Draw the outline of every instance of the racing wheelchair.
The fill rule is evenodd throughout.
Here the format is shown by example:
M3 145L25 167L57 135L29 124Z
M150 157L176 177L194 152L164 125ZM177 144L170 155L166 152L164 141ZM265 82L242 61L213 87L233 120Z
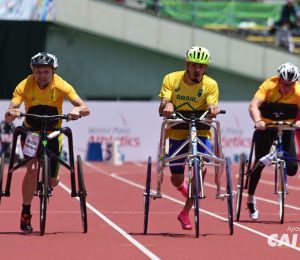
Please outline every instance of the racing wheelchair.
M290 120L296 118L298 111L298 107L295 105L264 102L260 108L260 111L263 117L273 121L266 123L266 129L262 130L256 129L253 134L249 157L248 160L246 154L241 154L237 184L236 207L235 218L236 216L236 221L240 221L240 216L242 204L243 191L249 187L249 178L254 170L261 165L270 166L274 167L274 193L277 197L279 213L279 221L282 225L284 223L285 203L286 195L288 194L287 183L287 171L286 160L293 161L299 163L300 160L291 155L283 149L282 139L284 131L291 131L300 130ZM253 161L253 153L255 149L255 141L254 139L258 131L269 131L275 133L275 138L272 143L269 153L261 158L255 163Z
M16 127L13 135L11 155L10 157L6 181L5 190L2 190L3 179L4 175L4 161L1 157L0 174L0 198L10 196L10 190L13 172L25 165L31 160L37 159L38 166L37 171L38 171L35 191L34 195L39 197L40 205L40 236L44 235L45 231L46 221L47 205L52 194L52 189L50 185L50 159L62 165L70 171L71 191L71 197L79 197L80 205L81 219L84 233L86 233L88 229L87 219L86 200L87 193L85 188L81 156L77 154L77 173L75 169L75 163L73 149L73 141L72 132L69 127L53 128L49 125L56 125L59 119L60 120L70 121L69 115L45 115L27 114L21 113L20 118L23 117L34 119L40 122L40 128L33 130L38 130L37 133L22 126ZM60 136L62 134L68 138L69 159L69 163L64 161L57 155L49 149L49 141ZM30 147L25 157L20 161L16 161L16 147L18 136L26 136L26 140L29 139L28 143L25 141L24 147ZM76 172L77 174L77 189L76 186ZM36 149L35 153L32 151Z
M214 168L215 172L215 180L217 187L216 199L226 200L227 203L229 232L231 236L233 233L233 199L231 175L231 164L229 158L224 159L222 155L220 123L214 118L206 117L209 111L195 111L191 112L185 111L180 112L175 112L171 118L164 118L162 123L161 130L159 156L156 172L157 172L156 188L154 191L151 187L152 171L152 157L148 156L146 182L144 192L144 228L143 233L147 235L150 204L151 199L155 200L163 197L162 191L162 186L165 167L172 165L188 165L188 198L193 199L195 230L195 236L199 238L200 221L199 217L200 205L200 200L206 197L204 188L203 175L203 170L205 166L210 166ZM169 154L166 148L168 140L166 133L168 129L184 129L189 131L189 137L173 154ZM213 134L213 148L209 149L197 136L197 130L207 130L211 129ZM226 184L225 193L221 193L221 184L220 182L222 171L226 164ZM189 148L188 153L178 154L187 144ZM181 158L185 158L183 163L173 162ZM203 148L205 152L198 151L197 145ZM225 111L220 112L225 113Z

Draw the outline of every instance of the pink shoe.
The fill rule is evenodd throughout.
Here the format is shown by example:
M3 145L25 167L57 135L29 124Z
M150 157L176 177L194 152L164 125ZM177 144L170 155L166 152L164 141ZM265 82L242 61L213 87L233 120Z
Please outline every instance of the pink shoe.
M182 229L185 230L192 230L192 227L190 223L189 217L189 213L185 210L183 210L178 216L177 218L180 222L182 226Z
M186 199L188 196L188 187L186 183L185 182L181 185L183 186L178 187L177 189Z

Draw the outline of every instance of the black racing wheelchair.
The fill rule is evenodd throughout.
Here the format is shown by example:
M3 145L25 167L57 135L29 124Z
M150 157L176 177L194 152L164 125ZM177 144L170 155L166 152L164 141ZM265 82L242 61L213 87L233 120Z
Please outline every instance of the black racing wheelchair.
M80 202L81 219L84 233L87 233L88 227L86 203L86 198L87 194L84 181L82 162L80 155L77 155L77 169L75 169L75 163L73 149L73 141L72 132L69 127L53 128L49 125L54 125L60 120L70 121L69 115L41 115L21 113L20 117L25 117L40 121L40 129L38 129L38 135L35 131L35 136L39 135L40 139L37 148L37 152L35 156L26 156L21 160L16 160L16 148L18 136L27 136L32 134L32 131L22 126L16 127L13 136L11 153L6 181L5 190L2 189L4 176L4 154L1 158L0 171L0 199L3 197L9 197L11 193L10 191L13 173L14 171L27 164L30 160L37 159L38 165L38 170L35 193L35 196L39 197L40 205L40 236L44 235L45 231L46 221L47 205L52 194L52 189L50 185L50 159L53 160L63 166L70 171L71 191L71 197L78 197ZM49 149L49 141L60 136L62 134L68 138L69 159L69 163L63 160L56 154ZM29 142L29 147L33 144Z

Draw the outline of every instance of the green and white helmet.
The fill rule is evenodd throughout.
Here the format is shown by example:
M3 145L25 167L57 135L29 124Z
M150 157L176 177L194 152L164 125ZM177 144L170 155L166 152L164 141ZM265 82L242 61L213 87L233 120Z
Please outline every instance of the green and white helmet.
M197 46L195 46L191 48L186 52L186 61L196 63L208 65L209 64L211 60L211 56L209 52L206 48Z

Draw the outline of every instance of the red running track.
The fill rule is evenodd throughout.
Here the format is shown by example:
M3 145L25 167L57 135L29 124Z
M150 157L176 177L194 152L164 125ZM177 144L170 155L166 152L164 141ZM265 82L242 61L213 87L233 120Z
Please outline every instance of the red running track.
M88 221L89 229L87 234L82 233L80 214L79 201L69 195L70 182L69 175L62 167L60 175L61 183L54 191L49 204L47 214L46 232L44 236L39 236L39 206L36 197L33 204L33 221L34 233L30 235L23 235L19 229L19 220L21 200L21 181L25 168L14 172L10 197L2 197L0 208L1 224L0 223L1 258L18 259L30 257L30 259L71 259L182 259L221 259L279 259L287 258L292 259L299 257L300 245L300 204L300 180L298 176L289 179L289 193L286 200L285 224L279 224L279 216L276 198L272 190L273 177L271 168L264 171L257 192L257 201L260 212L260 219L256 223L249 220L244 197L240 223L235 223L234 235L230 236L227 222L225 221L227 210L226 202L215 199L215 187L212 173L207 174L205 182L205 189L206 199L201 200L200 227L200 238L194 238L194 231L184 231L176 218L182 207L184 200L180 193L171 186L169 179L169 171L166 169L162 191L165 197L152 201L150 207L148 234L143 236L143 192L146 174L146 164L129 163L119 166L115 166L105 163L95 163L85 162L83 166L87 191ZM280 239L284 238L285 246L275 246L276 241L270 246L267 241L273 233ZM235 190L237 167L235 164L232 168L232 174ZM153 184L156 179L153 173ZM193 216L191 211L191 221Z

